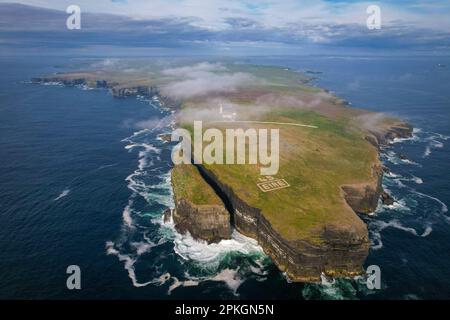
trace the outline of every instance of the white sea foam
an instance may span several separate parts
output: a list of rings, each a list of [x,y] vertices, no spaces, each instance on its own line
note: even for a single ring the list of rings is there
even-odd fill
[[[391,143],[389,144],[393,144],[402,143],[406,141],[418,141],[421,139],[418,136],[413,133],[414,134],[410,137],[406,138],[395,138],[389,142]]]
[[[124,179],[128,182],[127,187],[131,190],[145,199],[150,204],[154,203],[158,203],[167,207],[172,208],[174,207],[170,178],[170,172],[160,176],[163,180],[162,182],[152,185],[148,185],[144,182],[139,180],[140,176],[146,175],[140,170],[136,170],[136,171]]]
[[[234,252],[238,252],[244,254],[256,254],[261,255],[261,258],[256,260],[257,267],[253,266],[249,268],[250,272],[258,276],[263,276],[267,275],[262,262],[262,258],[264,257],[262,249],[255,240],[244,236],[236,231],[232,231],[232,238],[229,240],[223,240],[218,243],[209,244],[205,241],[197,241],[188,233],[183,235],[174,230],[173,219],[163,225],[171,229],[175,246],[174,250],[182,259],[190,261],[203,267],[207,267],[214,274],[205,276],[192,276],[185,272],[186,280],[182,281],[176,278],[168,290],[168,295],[177,288],[181,287],[197,285],[202,282],[211,281],[223,282],[232,290],[233,294],[237,295],[237,290],[241,284],[245,281],[245,277],[239,273],[239,268],[235,269],[228,268],[221,270],[217,269],[221,260],[229,253]],[[158,220],[162,223],[162,218]]]
[[[444,147],[444,143],[441,142],[436,140],[431,140],[430,145],[434,148],[442,148]]]
[[[336,282],[334,278],[328,277],[323,273],[320,276],[321,280],[321,284],[326,286],[330,286],[335,284],[335,282]]]
[[[381,241],[381,237],[379,234],[382,231],[387,228],[393,228],[404,231],[411,234],[415,236],[426,237],[432,232],[432,227],[429,225],[426,226],[424,231],[420,234],[413,228],[404,226],[396,219],[395,219],[388,222],[382,221],[377,221],[372,223],[372,227],[376,226],[375,227],[375,230],[373,230],[374,235],[378,234],[379,239],[378,239],[380,243]]]
[[[390,171],[391,172],[386,173],[385,176],[393,178],[398,178],[402,176],[397,174],[396,174]]]
[[[237,295],[237,290],[240,286],[245,280],[239,276],[239,268],[236,269],[224,269],[210,280],[214,281],[218,281],[223,282],[232,290],[235,295]]]
[[[415,190],[412,190],[412,192],[422,197],[425,197],[433,200],[437,202],[441,205],[441,212],[444,213],[448,212],[448,208],[446,204],[444,203],[439,199],[435,197],[419,192]]]
[[[65,197],[69,194],[71,190],[70,189],[66,189],[62,191],[54,200],[55,201],[57,201]]]
[[[429,156],[430,154],[431,156],[431,147],[429,146],[427,146],[424,152],[423,156],[424,158]]]
[[[190,260],[202,263],[211,263],[215,262],[226,253],[233,252],[239,252],[245,254],[258,253],[262,254],[263,250],[258,244],[256,240],[247,237],[233,230],[231,240],[223,240],[218,243],[209,244],[205,241],[196,241],[188,232],[184,235],[177,233],[176,234],[174,242],[175,246],[174,249],[176,253],[186,260]]]
[[[141,256],[141,255],[150,251],[153,247],[157,246],[156,244],[150,241],[145,241],[147,242],[140,241],[142,242],[130,242],[131,246],[135,248],[137,256]]]
[[[172,291],[179,287],[184,287],[199,286],[197,285],[201,282],[200,281],[190,280],[181,281],[177,278],[176,277],[172,277],[173,282],[170,286],[167,293],[169,296],[172,292]]]
[[[129,200],[129,202],[127,206],[124,209],[122,214],[124,225],[131,228],[132,226],[133,228],[133,221],[131,217],[131,210],[132,212],[131,206],[133,205],[133,201],[131,200]]]
[[[143,150],[146,152],[152,151],[158,153],[160,152],[160,149],[157,148],[151,144],[143,143],[132,143],[125,146],[125,149],[130,150],[137,147],[141,147],[145,149]],[[142,156],[146,153],[140,153],[140,156]]]
[[[431,234],[432,230],[433,230],[431,226],[427,226],[425,230],[421,236],[422,237],[426,237]]]
[[[233,269],[227,268],[223,270],[212,276],[198,277],[191,277],[186,273],[187,280],[181,281],[178,278],[172,277],[173,281],[172,285],[168,289],[169,296],[173,290],[180,287],[197,286],[201,283],[207,281],[222,282],[232,291],[234,295],[238,296],[237,291],[238,289],[245,280],[239,273],[239,268]]]
[[[431,155],[433,149],[443,148],[445,146],[444,145],[443,141],[447,141],[450,137],[438,133],[430,132],[429,131],[429,136],[423,139],[424,142],[428,142],[428,144],[425,149],[423,156],[425,158]]]
[[[132,139],[140,136],[151,131],[150,129],[143,129],[138,131],[137,131],[132,134],[132,135],[121,140],[123,142],[132,142]]]
[[[411,211],[411,209],[407,206],[405,201],[402,199],[403,200],[393,201],[395,202],[391,205],[386,205],[387,208],[391,210],[402,211]]]
[[[245,280],[239,273],[239,267],[235,269],[231,269],[227,268],[223,270],[212,276],[198,277],[191,277],[186,273],[187,280],[182,281],[175,277],[171,278],[173,281],[168,290],[167,294],[169,295],[176,289],[180,287],[185,287],[198,286],[200,283],[208,281],[222,282],[232,291],[234,295],[238,296],[237,291],[238,289]]]
[[[98,170],[102,170],[106,168],[112,167],[118,165],[118,163],[114,163],[112,164],[102,165],[98,167]]]
[[[400,159],[401,161],[402,162],[406,164],[418,166],[422,166],[420,164],[411,160],[407,159]]]
[[[129,278],[132,280],[133,286],[138,287],[142,287],[146,286],[150,284],[161,285],[168,281],[171,277],[169,273],[165,273],[158,277],[146,282],[141,283],[137,279],[134,266],[139,256],[148,251],[157,245],[150,243],[130,243],[136,250],[136,254],[125,254],[116,249],[116,245],[113,241],[109,241],[105,244],[107,255],[113,255],[117,257],[119,261],[124,262],[124,269],[127,270]]]
[[[106,247],[107,255],[114,255],[118,257],[119,261],[124,262],[124,266],[125,270],[127,270],[129,278],[133,281],[132,282],[135,287],[142,287],[147,285],[154,282],[152,281],[154,280],[147,282],[143,283],[139,283],[136,276],[134,266],[136,259],[134,258],[130,255],[120,253],[115,247],[115,246],[114,242],[110,241],[106,242]]]
[[[420,178],[416,176],[412,175],[412,177],[413,181],[417,184],[423,184],[423,180]]]
[[[407,186],[401,182],[403,181],[401,181],[402,179],[394,179],[394,180],[398,187],[403,188]]]
[[[371,240],[371,249],[374,250],[379,250],[383,248],[383,244],[381,234],[380,232],[372,231],[371,234],[372,235]]]
[[[321,284],[306,284],[302,291],[303,296],[307,299],[317,299],[316,295],[318,291],[320,295],[320,299],[333,300],[341,300],[348,299],[348,297],[354,297],[356,293],[356,289],[354,287],[355,284],[361,283],[361,285],[365,287],[366,284],[363,277],[354,277],[352,280],[348,279],[341,279],[337,280],[326,276],[323,273],[321,276]]]

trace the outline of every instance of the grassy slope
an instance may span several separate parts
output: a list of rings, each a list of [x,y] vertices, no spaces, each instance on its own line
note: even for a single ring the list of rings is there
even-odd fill
[[[217,196],[209,185],[204,181],[196,167],[192,165],[177,165],[172,170],[172,178],[175,195],[179,198],[183,198],[188,200],[195,205],[221,205],[222,203],[221,199]]]

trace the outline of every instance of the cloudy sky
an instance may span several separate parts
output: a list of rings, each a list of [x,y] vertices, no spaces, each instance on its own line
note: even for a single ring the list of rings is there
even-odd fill
[[[100,31],[103,35],[100,45],[118,45],[128,33],[127,44],[131,46],[148,47],[186,47],[193,48],[206,47],[233,51],[238,48],[278,50],[286,51],[287,46],[299,50],[313,47],[332,48],[363,48],[375,50],[409,50],[446,53],[450,48],[450,1],[442,0],[387,0],[374,2],[350,0],[263,0],[257,1],[241,0],[59,0],[23,0],[15,2],[64,12],[69,5],[76,4],[82,9],[82,32],[76,38],[83,45],[94,45]],[[57,26],[64,27],[53,11],[36,15],[31,12],[22,15],[17,13],[24,8],[7,11],[1,8],[2,3],[11,2],[0,0],[0,44],[11,43],[7,33],[16,32],[32,29],[36,32],[48,28],[58,33]],[[381,30],[368,30],[366,26],[368,16],[366,12],[367,6],[377,4],[381,8],[382,26]],[[108,17],[103,14],[121,15],[123,17]],[[60,39],[67,30],[60,30]],[[54,39],[59,38],[56,33]]]

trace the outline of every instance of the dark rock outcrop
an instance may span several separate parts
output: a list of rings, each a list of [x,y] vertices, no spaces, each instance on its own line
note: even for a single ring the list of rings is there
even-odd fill
[[[394,204],[394,200],[387,192],[383,192],[381,195],[381,197],[383,204],[388,205],[392,205]]]
[[[372,212],[376,209],[378,204],[378,200],[382,192],[382,183],[383,171],[381,165],[375,165],[372,169],[372,174],[374,181],[362,184],[352,185],[348,185],[342,186],[342,191],[343,189],[345,199],[352,209],[357,213],[363,214],[367,214]]]
[[[169,223],[172,217],[173,211],[173,210],[169,208],[167,208],[163,213],[163,222],[165,223]]]
[[[224,239],[230,239],[231,235],[230,215],[223,205],[196,205],[187,200],[182,198],[183,199],[176,199],[176,209],[173,213],[173,218],[177,231],[183,234],[189,232],[194,239],[207,241],[209,243],[213,243],[218,242]]]
[[[370,131],[376,139],[378,146],[383,145],[387,145],[391,141],[395,139],[403,138],[407,138],[411,137],[413,132],[413,128],[410,124],[403,122],[399,122],[395,124],[390,126],[389,126],[384,129],[376,130],[372,130]]]

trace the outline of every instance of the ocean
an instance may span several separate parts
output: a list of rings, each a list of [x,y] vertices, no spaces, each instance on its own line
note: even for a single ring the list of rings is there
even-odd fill
[[[450,202],[450,150],[450,66],[450,59],[438,57],[273,57],[237,59],[242,62],[279,65],[302,71],[313,70],[314,84],[328,89],[350,102],[353,106],[394,115],[410,122],[415,128],[413,138],[395,142],[384,150],[382,159],[392,172],[384,178],[383,186],[396,199],[392,206],[380,205],[374,215],[363,217],[368,226],[372,244],[366,266],[377,265],[381,268],[381,290],[369,290],[363,279],[323,279],[322,284],[292,284],[270,261],[255,241],[235,232],[231,240],[208,246],[175,232],[171,223],[163,224],[162,213],[174,205],[170,186],[171,144],[159,138],[159,134],[171,131],[171,113],[161,108],[158,101],[141,98],[114,99],[107,90],[32,84],[29,79],[48,73],[87,69],[99,59],[66,57],[0,57],[0,94],[0,299],[450,299],[450,216],[447,206]],[[81,270],[81,290],[68,290],[66,286],[68,265],[78,265]]]

